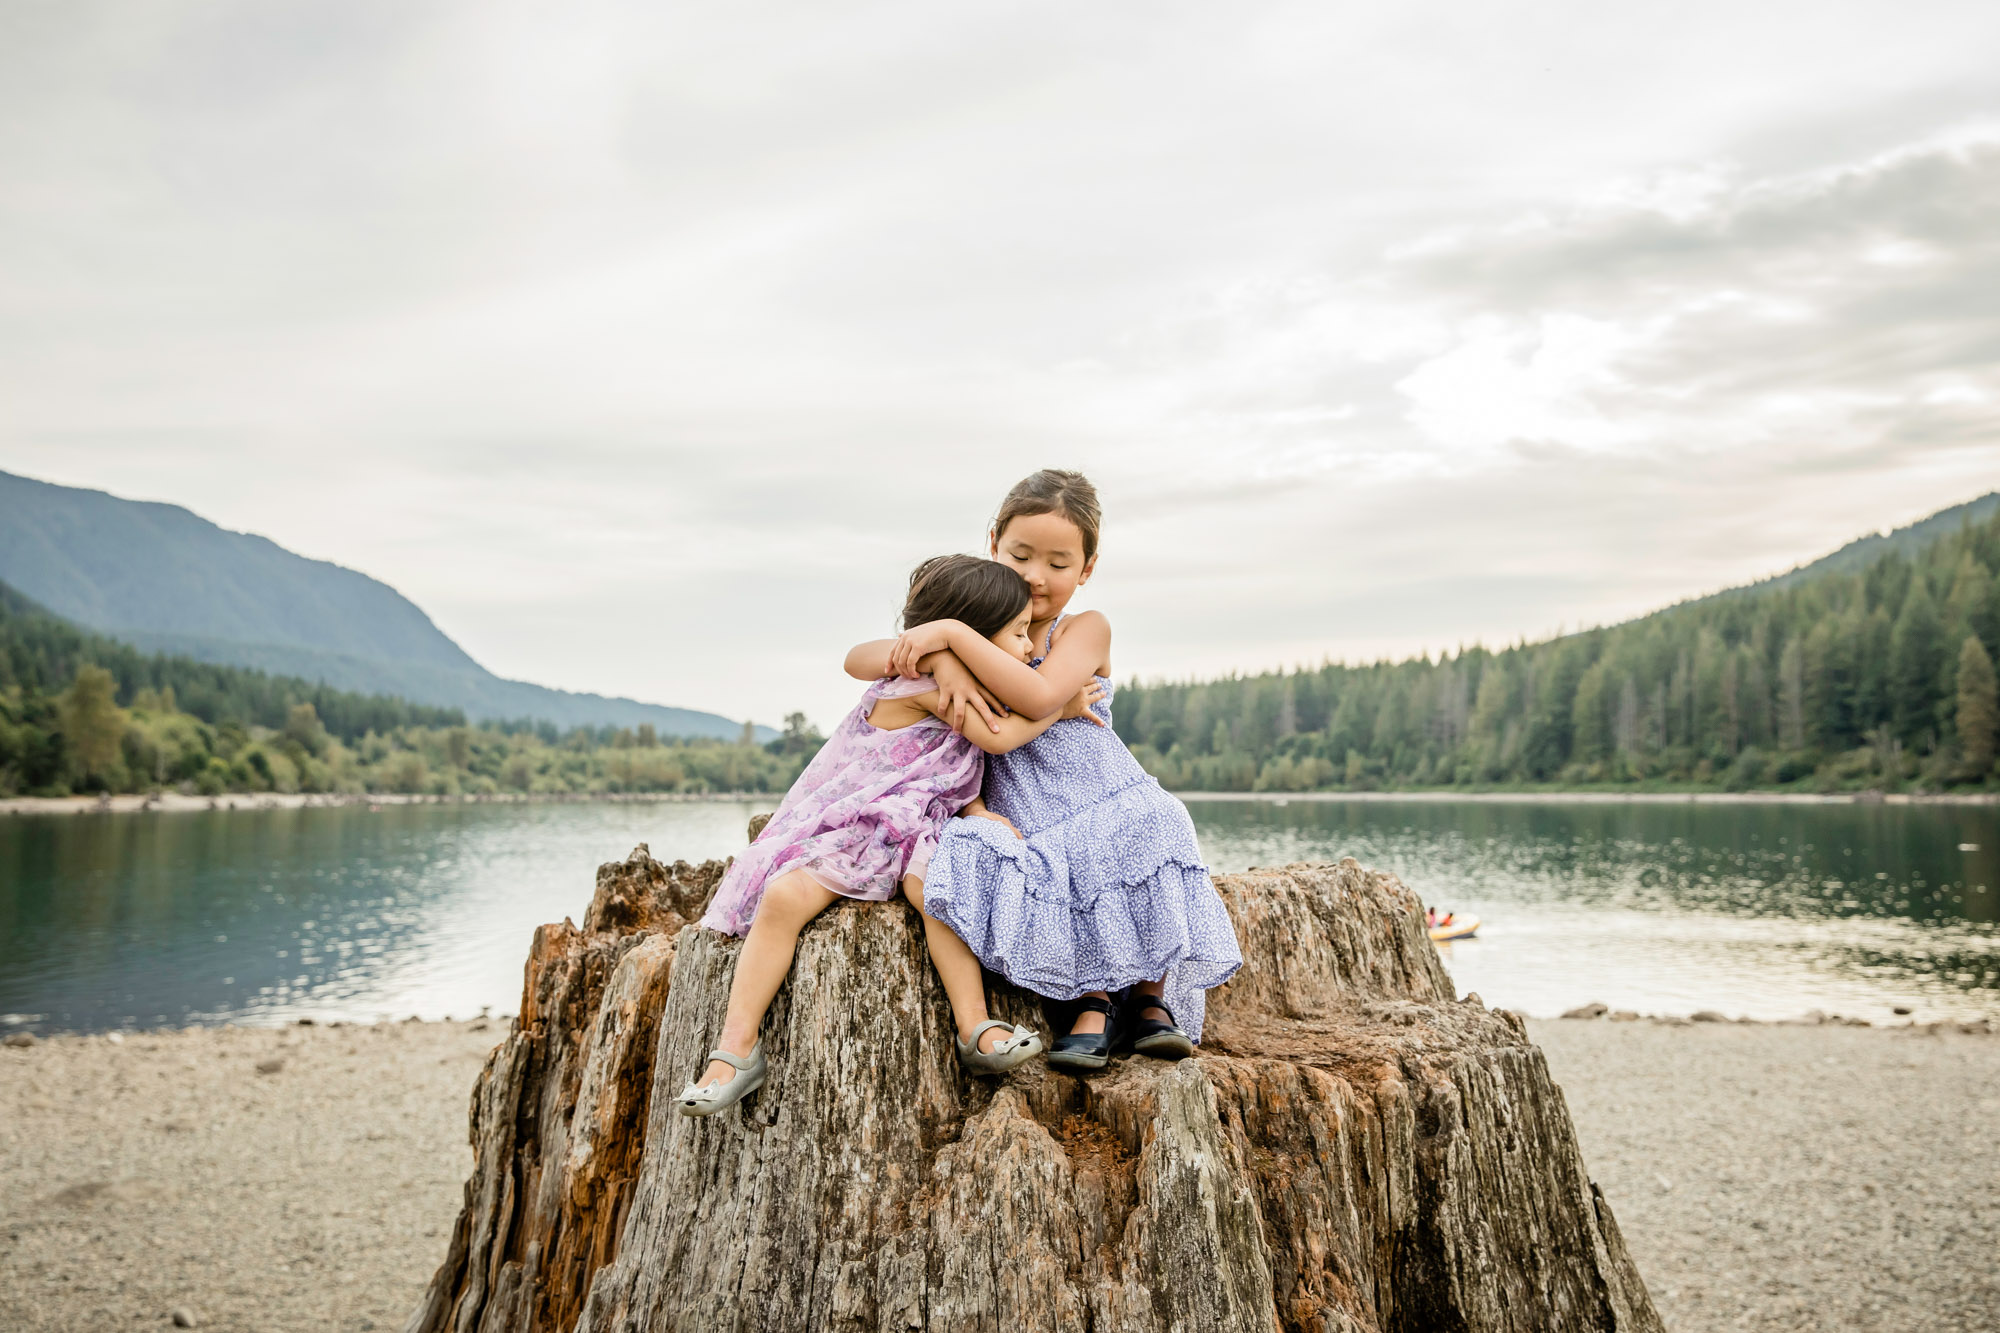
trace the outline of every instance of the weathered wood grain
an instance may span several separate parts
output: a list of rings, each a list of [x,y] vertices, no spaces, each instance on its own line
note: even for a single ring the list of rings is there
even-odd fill
[[[1422,928],[1422,904],[1394,878],[1347,861],[1219,878],[1247,959],[1240,977],[1213,996],[1201,1054],[1177,1065],[1129,1058],[1086,1080],[1032,1063],[998,1084],[965,1078],[953,1058],[948,1010],[908,904],[841,904],[812,925],[763,1030],[772,1079],[738,1108],[704,1120],[678,1116],[669,1099],[713,1044],[739,943],[691,926],[722,865],[661,867],[644,849],[603,869],[585,927],[547,926],[535,935],[517,1030],[491,1056],[472,1100],[475,1171],[449,1251],[408,1333],[789,1333],[793,1330],[1200,1333],[1211,1330],[1522,1333],[1661,1329],[1606,1203],[1587,1177],[1561,1094],[1517,1017],[1458,1000]],[[999,1016],[1039,1022],[1032,999],[994,980],[988,991]]]

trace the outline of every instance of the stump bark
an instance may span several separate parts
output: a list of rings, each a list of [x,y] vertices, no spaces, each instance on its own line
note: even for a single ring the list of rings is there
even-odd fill
[[[680,1117],[670,1100],[716,1039],[738,942],[691,926],[724,866],[656,863],[644,847],[603,869],[584,926],[543,926],[529,953],[520,1018],[479,1076],[470,1111],[476,1165],[449,1248],[407,1333],[788,1333],[806,1330],[1384,1333],[1662,1329],[1606,1202],[1586,1174],[1563,1098],[1517,1016],[1456,999],[1408,888],[1351,860],[1218,877],[1246,956],[1240,976],[1213,994],[1198,1057],[1175,1065],[1132,1057],[1084,1080],[1031,1063],[999,1083],[965,1077],[954,1059],[949,1011],[908,904],[841,903],[804,932],[795,970],[763,1026],[771,1081],[737,1108],[705,1120]],[[996,1016],[1039,1023],[1034,999],[992,978],[988,990]]]

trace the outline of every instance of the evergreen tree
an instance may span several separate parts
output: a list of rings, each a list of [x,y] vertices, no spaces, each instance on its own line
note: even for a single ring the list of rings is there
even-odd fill
[[[1908,747],[1920,747],[1935,734],[1946,650],[1943,629],[1934,603],[1921,576],[1912,580],[1900,614],[1896,619],[1890,649],[1888,680],[1892,703],[1889,719],[1897,737]]]
[[[1897,711],[1894,679],[1895,647],[1894,625],[1888,607],[1877,605],[1862,615],[1860,606],[1855,607],[1855,616],[1846,623],[1850,646],[1850,659],[1854,665],[1854,695],[1850,709],[1856,736],[1863,736],[1892,721]],[[1906,577],[1893,585],[1907,590],[1909,583]],[[1926,618],[1934,624],[1935,616]]]
[[[1583,673],[1577,685],[1572,712],[1572,730],[1574,738],[1574,755],[1579,761],[1594,762],[1604,759],[1612,749],[1612,722],[1609,703],[1609,661],[1600,660]],[[1636,697],[1631,706],[1636,717]]]
[[[1967,780],[1981,781],[1993,770],[1996,748],[2000,741],[2000,695],[1997,691],[1994,663],[1977,636],[1967,635],[1959,654],[1956,707],[1957,734],[1963,775]]]
[[[1813,625],[1804,642],[1806,732],[1809,743],[1822,750],[1839,752],[1858,743],[1861,729],[1856,707],[1860,684],[1852,649],[1852,638],[1838,620],[1823,619]]]
[[[1548,781],[1810,786],[1828,791],[1914,777],[1925,784],[1951,781],[1955,771],[1941,761],[1913,766],[1909,758],[1953,749],[1961,659],[1949,646],[1977,637],[1991,660],[2000,658],[2000,579],[2000,513],[1922,545],[1799,580],[1717,594],[1611,628],[1493,651],[1475,647],[1435,660],[1347,665],[1202,682],[1129,683],[1120,690],[1116,726],[1150,770],[1168,786],[1228,790],[1293,790],[1316,785],[1395,786]]]

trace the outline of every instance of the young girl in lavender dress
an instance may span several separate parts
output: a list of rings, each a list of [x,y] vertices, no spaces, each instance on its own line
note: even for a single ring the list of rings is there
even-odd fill
[[[1055,1002],[1059,1036],[1050,1048],[1049,1063],[1074,1070],[1102,1068],[1116,1048],[1174,1060],[1191,1054],[1205,1015],[1205,991],[1226,981],[1242,965],[1239,941],[1202,860],[1187,809],[1149,777],[1110,728],[1110,626],[1101,613],[1063,614],[1072,596],[1092,576],[1097,552],[1100,513],[1094,488],[1078,473],[1044,469],[1021,482],[1005,498],[990,535],[992,559],[1028,580],[1037,656],[1026,663],[996,649],[964,624],[913,624],[898,641],[860,645],[848,657],[848,670],[859,675],[930,673],[939,687],[941,713],[967,720],[969,735],[1019,719],[1053,717],[1080,687],[1098,686],[1097,728],[1067,721],[987,765],[984,793],[989,810],[1010,822],[960,818],[949,823],[930,862],[923,911],[951,928],[986,966]],[[1015,711],[996,719],[995,702]]]
[[[1040,735],[1059,719],[1010,718],[997,732],[981,719],[956,729],[942,720],[934,681],[900,678],[877,679],[806,769],[754,843],[727,871],[700,925],[747,939],[737,959],[723,1029],[707,1068],[677,1098],[683,1115],[707,1115],[726,1108],[763,1084],[767,1069],[758,1034],[763,1016],[791,967],[801,928],[841,897],[883,901],[901,887],[921,911],[925,873],[944,821],[961,812],[977,823],[992,819],[979,798],[985,754],[1002,755]],[[1029,659],[1029,587],[1020,574],[977,556],[946,556],[927,561],[913,573],[902,621],[906,626],[943,618],[962,623],[995,652],[1019,664]],[[954,1012],[959,1060],[977,1073],[1001,1073],[1040,1052],[1041,1037],[1029,1029],[987,1019],[981,966],[964,944],[935,918],[925,916],[926,940]],[[1099,695],[1086,687],[1062,711],[1080,717]]]

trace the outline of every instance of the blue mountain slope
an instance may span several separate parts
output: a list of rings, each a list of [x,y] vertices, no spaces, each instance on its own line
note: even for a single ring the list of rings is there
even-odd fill
[[[0,472],[0,578],[58,615],[144,648],[319,680],[338,688],[395,694],[416,702],[463,707],[471,718],[539,718],[564,726],[653,724],[662,735],[738,737],[742,724],[714,714],[560,690],[499,678],[482,667],[397,590],[354,570],[297,555],[260,536],[228,531],[178,506],[125,500],[97,491],[65,487]]]
[[[225,530],[178,506],[122,500],[102,492],[70,488],[0,473],[0,576],[59,615],[96,629],[325,650],[356,658],[477,671],[479,666],[417,607],[389,586],[351,569],[298,556],[263,537]]]

